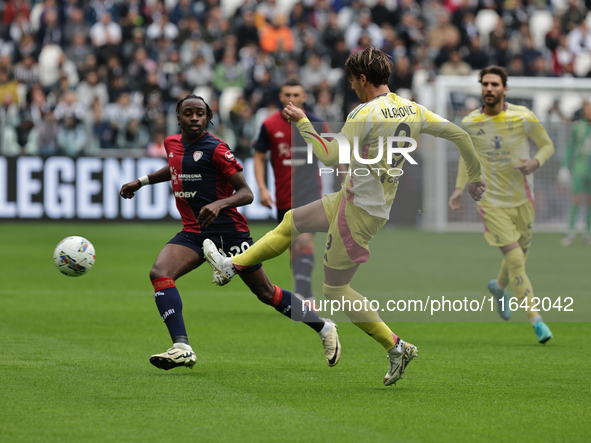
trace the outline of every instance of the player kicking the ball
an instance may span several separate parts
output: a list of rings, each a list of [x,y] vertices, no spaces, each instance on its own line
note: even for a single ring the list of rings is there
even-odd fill
[[[365,302],[366,298],[351,288],[350,283],[360,264],[369,260],[369,241],[387,221],[398,185],[398,177],[391,177],[384,171],[402,167],[405,157],[397,154],[390,166],[385,155],[373,167],[370,175],[355,175],[350,172],[367,166],[359,161],[357,153],[351,156],[350,170],[340,191],[326,196],[319,200],[287,212],[278,227],[268,233],[248,250],[231,258],[223,258],[209,240],[204,243],[204,252],[214,271],[214,279],[219,284],[225,284],[236,272],[240,273],[254,264],[277,256],[286,251],[298,235],[305,232],[328,232],[325,245],[323,293],[327,300],[340,299]],[[468,167],[470,181],[469,190],[475,200],[479,200],[486,187],[480,176],[480,164],[469,136],[465,131],[421,106],[390,92],[387,85],[391,70],[391,62],[387,55],[371,46],[350,56],[345,65],[347,77],[362,103],[350,113],[340,133],[354,146],[355,137],[363,151],[362,156],[366,159],[377,159],[380,142],[390,136],[404,135],[416,139],[421,132],[452,140],[457,146]],[[417,347],[401,339],[384,323],[376,312],[371,311],[345,311],[352,322],[385,348],[389,362],[389,368],[383,380],[384,385],[392,385],[402,378],[407,366],[418,354]],[[319,136],[302,110],[290,104],[283,111],[286,118],[295,124],[304,138],[313,138],[319,143],[312,143],[315,155],[327,166],[339,164],[339,145],[337,139],[330,141]]]
[[[198,267],[205,261],[201,243],[207,238],[213,238],[212,247],[230,253],[246,250],[252,243],[246,220],[235,208],[252,203],[253,195],[243,176],[242,167],[236,160],[226,143],[210,134],[206,129],[213,116],[210,106],[199,96],[188,95],[177,103],[177,117],[182,134],[168,137],[164,141],[169,165],[122,186],[120,194],[123,198],[132,198],[143,185],[171,181],[177,207],[182,217],[183,230],[170,240],[160,252],[150,272],[150,279],[154,288],[154,300],[172,339],[173,345],[167,352],[150,356],[150,362],[156,367],[167,370],[180,366],[193,367],[196,362],[196,356],[189,342],[182,313],[182,301],[175,282],[179,278]],[[259,262],[245,268],[241,274],[241,278],[260,301],[273,307],[279,312],[292,320],[304,323],[316,331],[320,336],[328,365],[333,366],[338,363],[341,353],[336,324],[330,320],[321,318],[288,291],[271,284]]]

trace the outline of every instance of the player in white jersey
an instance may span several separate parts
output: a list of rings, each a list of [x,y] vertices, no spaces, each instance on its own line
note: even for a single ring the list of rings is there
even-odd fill
[[[507,291],[510,282],[520,305],[526,310],[540,343],[546,343],[553,336],[537,310],[532,286],[525,269],[535,215],[533,179],[532,172],[541,167],[554,152],[554,146],[546,131],[533,113],[525,107],[505,102],[507,90],[507,73],[503,67],[491,66],[480,71],[479,75],[484,103],[483,107],[473,111],[462,120],[462,126],[471,136],[482,163],[482,172],[488,186],[488,191],[477,206],[484,224],[484,237],[490,245],[499,247],[504,255],[498,277],[489,282],[487,289],[497,297],[499,314],[507,321],[511,315],[509,298],[512,294]],[[459,201],[467,180],[466,169],[463,160],[460,160],[455,190],[449,198],[449,207],[454,210],[460,207]],[[530,139],[536,143],[538,151],[534,157],[530,158]]]
[[[351,153],[350,170],[340,191],[325,196],[321,199],[288,212],[275,230],[269,232],[246,252],[230,258],[222,258],[215,249],[204,244],[206,256],[214,270],[214,278],[218,284],[226,284],[235,272],[240,272],[252,259],[257,263],[277,256],[286,250],[299,234],[305,232],[328,232],[324,257],[325,274],[323,293],[328,300],[343,300],[365,302],[365,298],[350,287],[350,283],[360,264],[369,259],[369,241],[387,221],[398,185],[397,169],[402,168],[405,159],[412,158],[408,153],[413,145],[398,144],[398,152],[389,160],[385,147],[388,137],[410,137],[414,143],[419,133],[426,133],[454,141],[466,163],[470,181],[469,192],[475,200],[479,200],[486,187],[480,172],[480,164],[469,136],[464,130],[431,112],[422,106],[391,93],[387,86],[392,63],[387,55],[371,46],[350,56],[345,65],[347,77],[362,103],[350,113],[341,131],[331,141],[319,135],[301,110],[290,103],[283,111],[287,119],[296,124],[303,137],[311,141],[315,155],[327,166],[339,164],[339,143],[359,147],[358,152]],[[383,381],[385,385],[393,384],[402,377],[407,365],[417,354],[417,348],[396,336],[375,311],[352,311],[344,311],[354,323],[383,346],[388,353],[390,365]]]

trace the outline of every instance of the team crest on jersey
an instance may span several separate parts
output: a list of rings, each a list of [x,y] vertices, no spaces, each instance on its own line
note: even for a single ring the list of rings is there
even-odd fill
[[[195,151],[193,155],[193,158],[195,162],[199,161],[202,157],[203,156],[203,152],[201,151]]]
[[[227,161],[232,161],[234,160],[234,156],[232,152],[231,151],[227,151],[225,154],[225,157]]]
[[[177,183],[178,174],[176,168],[172,167],[170,167],[171,176],[171,180],[175,183]]]
[[[500,136],[497,135],[493,137],[490,142],[491,147],[495,149],[495,150],[499,150],[502,148],[503,142],[503,138]]]
[[[170,158],[174,157],[173,156],[173,152],[170,152],[169,155]]]

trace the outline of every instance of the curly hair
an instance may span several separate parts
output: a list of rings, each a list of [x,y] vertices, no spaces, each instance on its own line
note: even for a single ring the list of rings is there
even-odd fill
[[[369,82],[375,86],[387,85],[391,72],[392,62],[389,56],[373,46],[369,46],[355,53],[350,56],[345,63],[345,72],[348,79],[351,80],[353,76],[357,78],[364,74]]]
[[[208,104],[203,98],[203,97],[195,95],[196,94],[189,94],[180,100],[179,100],[176,106],[176,114],[179,115],[183,102],[189,99],[198,99],[202,101],[203,101],[206,107],[206,117],[209,123],[213,126],[213,112]]]

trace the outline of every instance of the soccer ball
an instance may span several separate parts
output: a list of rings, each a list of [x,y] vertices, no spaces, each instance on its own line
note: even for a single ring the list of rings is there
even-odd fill
[[[67,276],[74,277],[81,276],[87,273],[93,267],[95,260],[95,249],[91,242],[84,238],[79,236],[71,236],[65,238],[59,242],[54,251],[53,257],[56,266],[61,273]]]

